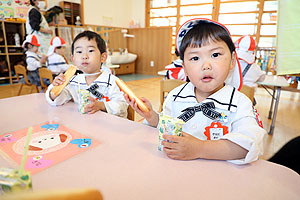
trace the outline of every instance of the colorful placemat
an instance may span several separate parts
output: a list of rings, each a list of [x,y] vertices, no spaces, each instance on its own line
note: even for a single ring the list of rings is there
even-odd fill
[[[51,123],[47,122],[34,126],[29,146],[27,157],[27,161],[25,166],[25,170],[29,171],[33,174],[37,173],[69,158],[80,153],[92,148],[100,144],[100,142],[95,139],[93,139],[64,126],[58,123]],[[24,129],[0,135],[0,147],[1,153],[8,157],[14,161],[19,165],[21,164],[22,157],[26,140],[28,128],[24,128]]]

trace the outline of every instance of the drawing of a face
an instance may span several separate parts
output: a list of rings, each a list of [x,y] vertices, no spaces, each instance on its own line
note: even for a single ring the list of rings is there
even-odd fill
[[[65,147],[69,144],[72,139],[72,136],[68,133],[64,131],[52,130],[50,131],[42,131],[32,134],[30,143],[29,144],[29,148],[28,155],[40,155],[56,151]],[[13,150],[17,153],[22,155],[24,151],[24,148],[26,140],[26,136],[17,141],[13,146]]]
[[[40,151],[46,149],[51,148],[55,146],[65,142],[67,138],[67,135],[63,134],[47,134],[49,135],[44,135],[37,138],[34,139],[36,140],[32,140],[29,145],[29,150],[32,151]]]

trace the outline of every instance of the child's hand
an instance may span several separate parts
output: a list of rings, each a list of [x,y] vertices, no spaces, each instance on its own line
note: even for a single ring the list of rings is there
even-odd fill
[[[55,87],[56,86],[63,84],[65,81],[65,77],[63,73],[61,73],[57,76],[56,76],[52,83]]]
[[[200,147],[202,141],[184,132],[182,132],[182,136],[178,136],[168,135],[164,134],[163,137],[165,140],[173,141],[172,142],[162,141],[162,145],[165,147],[163,149],[169,158],[181,160],[190,160],[199,158],[199,145]]]
[[[100,110],[106,111],[105,107],[103,102],[100,102],[95,99],[91,97],[88,97],[88,100],[91,102],[84,107],[84,112],[87,112],[88,114],[92,114]]]
[[[146,99],[145,98],[141,98],[141,102],[142,100],[150,110],[149,112],[145,112],[140,109],[137,104],[135,99],[132,99],[130,100],[128,95],[126,94],[124,94],[124,97],[127,103],[139,114],[143,117],[147,119],[147,118],[151,118],[152,112],[152,106],[150,102]]]
[[[41,65],[42,64],[46,63],[47,57],[46,55],[42,55],[40,61]]]
[[[146,119],[151,126],[156,127],[158,123],[159,119],[159,115],[154,111],[153,111],[151,103],[145,98],[144,98],[139,99],[148,107],[150,111],[146,112],[142,111],[138,106],[135,100],[136,99],[133,99],[129,100],[129,98],[127,94],[124,94],[124,97],[127,103],[140,115]]]

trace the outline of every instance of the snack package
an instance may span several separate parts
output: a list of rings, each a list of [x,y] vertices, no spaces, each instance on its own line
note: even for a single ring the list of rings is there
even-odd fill
[[[161,115],[160,117],[159,124],[159,141],[158,150],[163,151],[163,145],[160,143],[164,140],[163,136],[164,134],[173,135],[182,136],[182,127],[184,123],[181,119],[175,118],[165,115]]]
[[[80,89],[79,92],[79,101],[78,110],[83,114],[87,113],[83,111],[85,110],[84,109],[85,105],[86,105],[90,103],[88,99],[88,98],[90,95],[89,91],[88,90]]]
[[[26,171],[23,170],[23,171],[22,175],[19,174],[19,170],[8,168],[0,167],[0,194],[3,193],[9,193],[13,192],[13,193],[32,189],[32,184],[30,172]]]

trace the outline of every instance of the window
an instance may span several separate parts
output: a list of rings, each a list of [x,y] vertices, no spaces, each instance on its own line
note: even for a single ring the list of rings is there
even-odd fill
[[[173,34],[173,49],[175,49],[175,36],[177,31],[184,22],[193,18],[208,18],[219,22],[225,25],[229,30],[234,41],[243,35],[251,34],[255,38],[259,47],[275,47],[277,24],[276,26],[277,16],[277,10],[278,2],[275,0],[146,0],[146,7],[148,8],[146,11],[146,26],[172,26]]]

